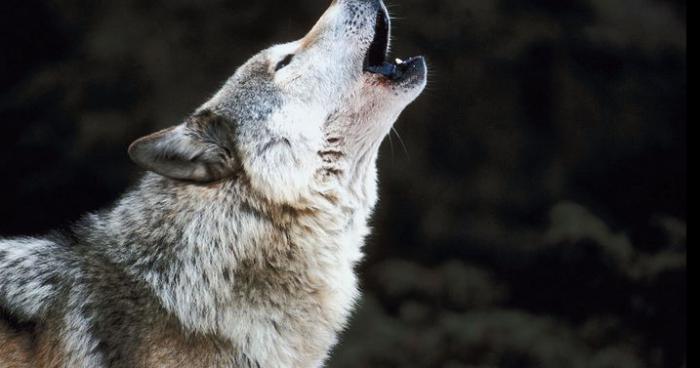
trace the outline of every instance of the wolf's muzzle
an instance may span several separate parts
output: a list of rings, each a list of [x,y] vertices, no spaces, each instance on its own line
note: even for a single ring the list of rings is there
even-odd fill
[[[388,60],[389,42],[391,38],[391,23],[388,11],[381,0],[364,0],[363,2],[371,2],[376,8],[376,16],[374,24],[374,36],[364,60],[363,71],[380,75],[392,81],[401,82],[411,79],[419,79],[426,74],[427,66],[425,60],[422,56],[412,57],[406,60],[397,59],[393,62]]]

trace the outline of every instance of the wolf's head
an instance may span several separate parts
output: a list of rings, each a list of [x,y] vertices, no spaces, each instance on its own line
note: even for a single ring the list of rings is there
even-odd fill
[[[418,96],[425,87],[427,67],[423,58],[418,57],[392,63],[386,61],[390,37],[390,18],[382,0],[335,0],[311,31],[302,40],[274,46],[256,55],[236,71],[219,92],[184,123],[138,140],[129,149],[130,156],[140,166],[163,176],[193,185],[229,180],[245,177],[251,188],[271,202],[293,205],[301,204],[311,194],[327,191],[342,191],[361,196],[373,196],[366,192],[376,179],[375,164],[379,146],[404,108]]]

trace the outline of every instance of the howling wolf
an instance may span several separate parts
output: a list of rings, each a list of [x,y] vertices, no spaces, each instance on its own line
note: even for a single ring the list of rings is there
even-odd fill
[[[376,161],[380,145],[403,109],[424,90],[428,68],[422,57],[387,62],[391,18],[381,0],[335,0],[304,39],[267,48],[239,68],[218,93],[179,125],[139,139],[128,148],[131,159],[147,171],[140,183],[109,209],[86,216],[69,230],[45,236],[0,240],[0,367],[172,367],[303,368],[322,367],[359,295],[354,268],[362,256],[361,247],[368,232],[367,221],[377,201]]]

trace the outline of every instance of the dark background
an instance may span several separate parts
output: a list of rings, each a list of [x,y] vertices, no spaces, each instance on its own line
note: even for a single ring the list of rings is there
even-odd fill
[[[423,52],[431,62],[431,82],[425,94],[403,114],[394,136],[384,145],[381,159],[382,197],[361,271],[365,296],[346,335],[335,352],[329,367],[446,367],[581,368],[684,367],[687,354],[686,224],[687,212],[687,41],[685,0],[390,0],[390,7],[395,16],[395,55],[404,57]],[[140,175],[125,155],[128,143],[144,134],[179,122],[212,94],[240,63],[265,46],[302,37],[326,7],[329,1],[229,0],[172,1],[4,0],[0,6],[0,235],[39,234],[70,223],[86,212],[109,205]]]

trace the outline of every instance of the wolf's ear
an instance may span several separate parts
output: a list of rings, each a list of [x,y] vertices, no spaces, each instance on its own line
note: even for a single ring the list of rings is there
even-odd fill
[[[231,130],[226,121],[209,115],[200,115],[194,117],[187,123],[161,131],[137,140],[129,148],[129,156],[138,165],[144,169],[173,179],[203,183],[207,183],[217,181],[235,174],[237,164],[232,154],[232,143],[233,139]]]

